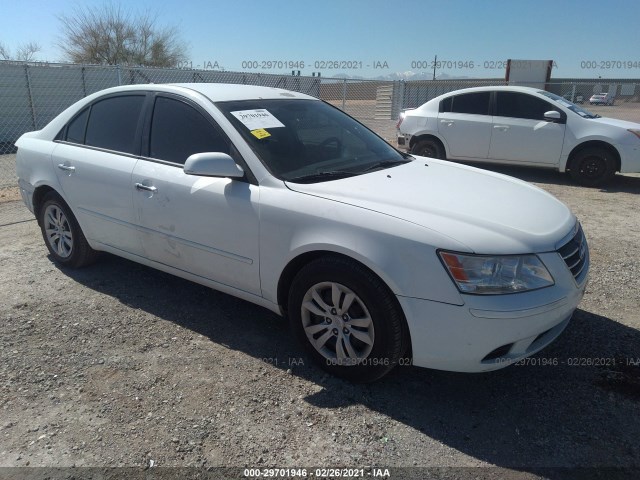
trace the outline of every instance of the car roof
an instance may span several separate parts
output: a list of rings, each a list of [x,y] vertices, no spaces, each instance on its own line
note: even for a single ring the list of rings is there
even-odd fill
[[[265,99],[284,99],[288,98],[309,99],[317,100],[317,98],[304,94],[279,88],[261,86],[234,84],[208,83],[180,83],[178,84],[144,84],[115,87],[98,92],[100,95],[105,94],[136,91],[155,91],[182,94],[187,94],[196,92],[205,96],[213,102],[240,100]]]
[[[445,93],[441,97],[463,93],[482,92],[487,91],[507,91],[527,93],[536,93],[544,90],[543,88],[539,88],[522,86],[516,86],[494,85],[496,86],[491,86],[473,87],[457,90]]]

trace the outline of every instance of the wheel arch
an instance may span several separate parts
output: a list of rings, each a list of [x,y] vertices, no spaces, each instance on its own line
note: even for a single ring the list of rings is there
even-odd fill
[[[566,170],[571,170],[572,163],[574,160],[576,155],[581,151],[588,148],[601,148],[605,149],[610,152],[613,156],[615,161],[615,171],[620,171],[621,167],[621,158],[620,154],[616,148],[611,144],[605,141],[601,140],[589,140],[575,146],[569,154],[566,166]]]
[[[277,292],[277,301],[283,316],[287,317],[288,305],[288,297],[291,286],[295,277],[299,271],[311,262],[320,258],[326,258],[330,257],[343,259],[355,263],[377,278],[381,283],[389,292],[397,310],[400,314],[402,318],[402,325],[404,338],[403,355],[408,358],[412,358],[412,346],[411,335],[405,313],[393,290],[388,281],[376,272],[369,266],[351,255],[330,250],[312,250],[300,254],[290,260],[282,271],[278,281]]]
[[[32,197],[33,212],[37,220],[38,224],[40,224],[40,211],[43,201],[43,200],[48,193],[53,192],[60,196],[64,200],[62,196],[58,191],[49,185],[45,184],[35,187]]]
[[[298,272],[305,266],[316,259],[326,257],[334,257],[344,259],[356,263],[365,269],[381,281],[395,298],[394,289],[391,287],[389,279],[384,278],[369,266],[358,259],[353,255],[332,250],[322,249],[310,250],[299,254],[289,261],[280,274],[277,287],[277,301],[282,311],[286,314],[288,299],[288,294],[293,280]],[[401,308],[399,302],[397,307]]]
[[[444,141],[438,136],[433,133],[423,133],[412,136],[409,143],[409,152],[415,144],[421,141],[426,140],[434,140],[438,142],[444,151],[446,158],[449,154],[448,149]]]

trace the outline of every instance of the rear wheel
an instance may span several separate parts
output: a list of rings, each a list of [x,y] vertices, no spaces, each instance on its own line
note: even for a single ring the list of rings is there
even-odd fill
[[[81,267],[91,263],[97,258],[97,252],[90,247],[75,217],[68,206],[56,192],[49,192],[43,199],[38,218],[45,244],[54,260],[61,265],[73,267]]]
[[[335,257],[325,257],[314,261],[303,267],[294,279],[289,293],[288,312],[292,329],[314,361],[325,370],[337,376],[356,382],[371,382],[382,377],[398,364],[408,342],[404,317],[394,296],[378,278],[365,268],[351,260]]]
[[[426,139],[417,142],[411,149],[411,153],[416,155],[434,158],[439,159],[445,159],[445,154],[444,150],[441,145],[437,140],[433,139]]]
[[[612,179],[615,175],[615,161],[612,153],[605,149],[601,148],[585,148],[577,153],[571,163],[570,173],[573,179],[578,183],[582,185],[592,187],[604,184]]]

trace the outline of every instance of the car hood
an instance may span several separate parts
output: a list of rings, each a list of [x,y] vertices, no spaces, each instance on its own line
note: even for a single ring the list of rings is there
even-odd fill
[[[435,248],[454,248],[456,244],[476,253],[503,254],[556,251],[560,242],[574,227],[576,219],[566,206],[550,194],[530,184],[511,177],[466,166],[417,156],[415,161],[395,167],[348,178],[312,184],[286,183],[290,190],[371,210],[421,226],[430,231]]]
[[[638,123],[606,117],[599,117],[601,118],[588,119],[593,122],[619,127],[625,129],[640,129],[640,123]]]

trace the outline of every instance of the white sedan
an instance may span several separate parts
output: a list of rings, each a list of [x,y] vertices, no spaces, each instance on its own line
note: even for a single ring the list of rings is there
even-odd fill
[[[23,200],[36,216],[52,260],[76,268],[93,262],[99,250],[115,254],[236,296],[288,317],[292,328],[314,360],[330,372],[357,381],[374,381],[402,363],[447,370],[474,372],[497,369],[537,352],[555,339],[567,325],[585,290],[589,265],[588,247],[578,221],[566,206],[547,193],[531,185],[509,177],[446,162],[400,153],[357,121],[328,104],[307,95],[271,88],[233,85],[187,84],[126,86],[98,92],[69,107],[42,130],[25,134],[18,140],[17,169]]]
[[[495,163],[552,168],[563,172],[567,170],[578,183],[588,186],[601,185],[612,179],[616,172],[627,173],[640,172],[640,124],[595,115],[559,96],[543,90],[527,87],[496,86],[469,88],[448,93],[435,98],[417,108],[403,113],[398,124],[398,145],[414,154],[444,159]]]

